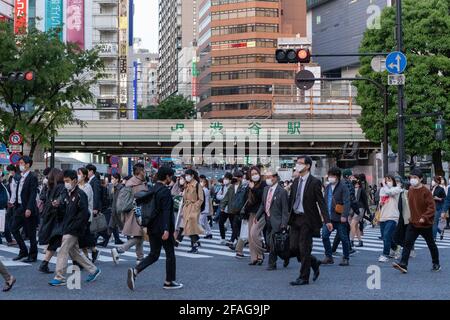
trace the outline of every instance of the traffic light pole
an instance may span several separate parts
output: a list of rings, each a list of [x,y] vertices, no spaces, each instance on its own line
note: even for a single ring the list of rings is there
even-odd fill
[[[380,83],[372,79],[364,77],[357,77],[335,78],[325,78],[307,78],[303,79],[299,78],[298,81],[366,81],[371,83],[375,85],[383,96],[383,104],[384,122],[383,127],[384,125],[383,134],[383,174],[384,176],[388,174],[388,129],[387,118],[389,107],[389,97],[388,86]]]
[[[404,86],[400,85],[398,88],[398,162],[398,171],[399,175],[403,178],[405,177],[405,130],[404,107]],[[397,51],[403,52],[403,42],[402,19],[402,4],[401,0],[396,0],[396,29],[397,47]]]

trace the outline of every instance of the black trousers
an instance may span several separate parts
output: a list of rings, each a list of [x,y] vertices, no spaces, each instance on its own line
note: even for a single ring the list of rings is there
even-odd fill
[[[28,255],[33,258],[37,258],[38,252],[36,235],[37,229],[37,222],[38,218],[35,216],[30,216],[29,218],[25,218],[25,216],[21,215],[15,215],[11,227],[11,231],[14,237],[17,242],[20,249],[20,254]],[[29,238],[30,242],[30,248],[29,251],[22,237],[20,230],[22,227],[25,231],[25,232]]]
[[[316,271],[319,267],[319,263],[316,257],[311,254],[313,245],[313,236],[314,232],[308,224],[306,223],[304,215],[296,215],[290,229],[290,246],[292,254],[297,256],[297,259],[301,261],[300,275],[299,278],[303,280],[309,281],[311,268]]]
[[[166,282],[176,281],[176,262],[174,246],[174,239],[172,235],[170,235],[168,240],[163,241],[160,235],[149,234],[150,250],[151,248],[149,255],[146,256],[143,261],[136,266],[136,269],[138,273],[142,272],[146,268],[154,263],[159,259],[161,252],[161,248],[163,247],[165,251],[166,259]]]
[[[221,212],[219,220],[219,226],[220,234],[222,239],[225,239],[226,234],[225,233],[225,223],[227,219],[229,219],[232,230],[232,234],[231,241],[233,242],[238,238],[233,238],[236,232],[235,231],[235,225],[234,223],[235,215],[226,213],[225,212]]]
[[[425,240],[429,249],[432,259],[432,264],[439,264],[439,252],[432,233],[432,227],[424,228],[418,228],[412,225],[413,224],[408,224],[406,231],[404,247],[402,253],[401,263],[408,265],[408,261],[410,256],[410,253],[418,236],[421,235]]]
[[[104,242],[108,243],[112,232],[116,243],[117,242],[121,241],[117,226],[113,228],[112,229],[108,227],[106,230],[101,232],[97,234],[96,241],[97,241],[100,236],[104,239]],[[108,210],[101,211],[104,215],[108,225],[109,227],[111,218],[112,213],[111,209],[108,209]]]

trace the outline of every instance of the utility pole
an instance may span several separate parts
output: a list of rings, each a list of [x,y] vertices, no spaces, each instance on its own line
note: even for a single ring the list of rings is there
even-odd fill
[[[405,130],[404,107],[404,86],[400,85],[398,88],[398,162],[398,171],[399,175],[403,178],[405,177]],[[401,0],[396,0],[396,29],[397,51],[403,52],[403,41],[402,18],[402,4]]]

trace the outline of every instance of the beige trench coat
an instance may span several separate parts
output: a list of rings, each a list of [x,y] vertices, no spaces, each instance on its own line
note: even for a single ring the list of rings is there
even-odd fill
[[[203,190],[201,186],[197,181],[193,180],[186,187],[184,191],[183,198],[183,215],[184,229],[183,234],[187,236],[203,234],[204,232],[203,228],[199,224],[199,218],[201,210],[201,206],[204,200]]]
[[[144,236],[144,232],[141,226],[137,222],[133,209],[130,213],[122,214],[122,218],[124,225],[122,232],[125,236],[135,237],[139,237]],[[132,187],[134,194],[141,191],[146,191],[148,190],[145,182],[134,176],[126,182],[126,187]]]

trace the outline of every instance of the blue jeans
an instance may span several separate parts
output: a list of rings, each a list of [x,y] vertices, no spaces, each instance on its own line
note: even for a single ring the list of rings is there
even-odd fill
[[[436,239],[437,234],[439,230],[438,229],[438,225],[440,220],[441,214],[440,210],[435,212],[434,222],[432,230],[433,239]]]
[[[323,226],[322,231],[322,240],[324,247],[325,251],[325,255],[330,258],[332,258],[332,250],[330,240],[330,234],[336,229],[342,242],[343,252],[343,259],[349,259],[350,241],[347,232],[347,223],[336,222],[332,221],[333,226],[333,230],[331,232],[327,229],[326,225]]]
[[[396,221],[390,220],[389,220],[380,223],[380,228],[383,239],[383,255],[388,256],[389,256],[391,247],[391,245],[393,238],[393,234],[395,230],[397,225]]]

